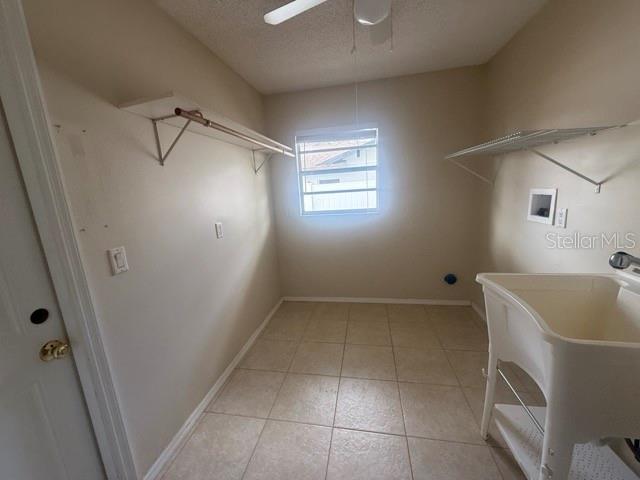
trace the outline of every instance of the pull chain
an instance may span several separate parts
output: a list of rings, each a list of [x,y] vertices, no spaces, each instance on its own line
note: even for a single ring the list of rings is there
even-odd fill
[[[390,52],[394,52],[394,39],[393,18],[393,8],[391,5],[389,13],[390,31]]]
[[[358,128],[359,122],[359,116],[358,93],[358,82],[359,78],[358,65],[357,51],[356,36],[356,28],[355,5],[355,0],[352,3],[353,9],[352,32],[352,47],[351,54],[353,55],[354,61],[355,80],[354,85],[355,107],[355,120],[356,128]],[[357,154],[359,158],[360,152],[358,149]]]

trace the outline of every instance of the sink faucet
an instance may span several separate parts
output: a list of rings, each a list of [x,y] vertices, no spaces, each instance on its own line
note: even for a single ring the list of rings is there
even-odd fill
[[[610,256],[609,261],[610,266],[616,269],[626,269],[632,265],[640,266],[640,258],[636,257],[625,252],[619,251]]]

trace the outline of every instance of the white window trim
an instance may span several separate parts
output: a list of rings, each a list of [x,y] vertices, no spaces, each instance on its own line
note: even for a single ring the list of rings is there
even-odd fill
[[[338,216],[343,215],[365,215],[378,214],[380,211],[380,189],[379,185],[381,160],[380,155],[380,134],[378,125],[374,123],[367,123],[355,125],[345,125],[341,126],[297,131],[295,135],[296,171],[298,190],[299,211],[301,216],[306,217]],[[376,151],[376,165],[366,166],[325,169],[313,170],[305,173],[312,174],[335,173],[346,171],[358,171],[375,170],[377,175],[376,184],[376,188],[333,191],[327,191],[326,194],[337,193],[344,193],[360,191],[376,191],[376,208],[366,209],[314,211],[310,212],[305,212],[304,207],[304,188],[302,182],[303,175],[301,170],[300,157],[298,149],[298,138],[317,135],[332,134],[336,134],[342,132],[351,132],[361,130],[377,129],[377,140],[375,145]],[[340,148],[336,150],[342,151],[350,148]],[[325,192],[315,192],[315,194],[322,194]],[[363,147],[366,148],[372,148],[373,146]]]

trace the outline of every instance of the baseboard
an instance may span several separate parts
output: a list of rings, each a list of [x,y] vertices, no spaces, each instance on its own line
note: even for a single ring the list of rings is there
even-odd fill
[[[482,318],[482,320],[486,322],[486,314],[484,309],[482,306],[475,302],[471,302],[471,306],[476,313]]]
[[[142,479],[147,480],[157,480],[164,474],[190,436],[193,430],[204,413],[206,408],[225,383],[228,378],[261,333],[284,300],[285,299],[281,298],[254,332],[214,384],[169,443]]]
[[[467,300],[448,300],[426,299],[386,298],[354,297],[303,297],[287,296],[282,299],[286,301],[315,302],[337,302],[360,303],[377,303],[400,304],[413,304],[430,305],[453,306],[467,306],[471,305],[471,302]]]

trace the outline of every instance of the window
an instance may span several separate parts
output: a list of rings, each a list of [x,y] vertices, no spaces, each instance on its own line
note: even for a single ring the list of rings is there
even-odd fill
[[[342,130],[304,135],[297,135],[296,140],[296,148],[301,211],[302,215],[321,214],[362,213],[375,212],[378,207],[377,176],[378,158],[378,132],[376,128],[364,128],[366,129]]]

